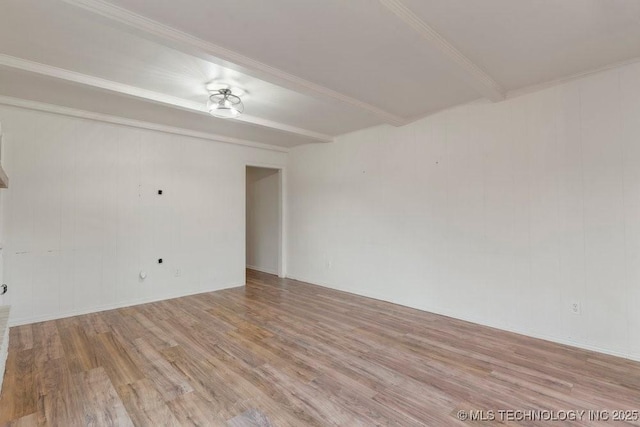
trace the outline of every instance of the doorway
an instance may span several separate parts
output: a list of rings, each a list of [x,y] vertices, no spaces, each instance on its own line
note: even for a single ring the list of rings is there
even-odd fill
[[[283,258],[283,173],[282,169],[247,165],[246,170],[246,228],[245,238],[246,258],[246,268],[284,277]]]

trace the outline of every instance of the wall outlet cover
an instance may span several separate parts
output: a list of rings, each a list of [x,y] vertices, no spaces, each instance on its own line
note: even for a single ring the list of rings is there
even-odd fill
[[[573,314],[580,315],[581,313],[581,305],[579,301],[572,301],[570,305],[570,309]]]

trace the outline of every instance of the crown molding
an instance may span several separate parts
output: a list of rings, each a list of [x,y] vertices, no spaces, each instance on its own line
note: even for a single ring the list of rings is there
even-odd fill
[[[76,6],[133,29],[157,42],[189,54],[194,54],[207,60],[215,59],[230,62],[223,65],[229,68],[235,67],[240,71],[289,89],[323,99],[329,99],[347,104],[370,113],[387,123],[396,126],[401,126],[407,122],[404,118],[393,114],[377,107],[328,88],[309,81],[231,50],[199,38],[102,0],[61,0],[67,3]]]
[[[505,98],[509,99],[528,94],[551,88],[552,87],[561,85],[585,78],[614,69],[636,64],[640,64],[640,56],[626,60],[617,62],[590,70],[569,75],[558,79],[531,85],[508,91]]]
[[[123,94],[190,111],[194,111],[209,116],[204,103],[187,100],[177,97],[101,78],[80,73],[7,55],[0,54],[0,66],[21,70],[106,90]],[[332,136],[285,124],[278,122],[249,115],[242,115],[239,121],[294,134],[313,139],[322,142],[333,142]],[[212,117],[213,120],[223,120],[217,119]]]
[[[418,33],[433,47],[440,51],[459,72],[465,81],[483,96],[495,102],[500,101],[505,99],[505,92],[498,83],[491,78],[487,73],[465,56],[452,45],[447,40],[412,11],[399,0],[379,0],[381,4],[387,8],[405,23]]]
[[[96,121],[130,127],[189,137],[206,140],[243,146],[260,149],[288,153],[288,148],[246,140],[209,133],[196,131],[153,123],[93,112],[34,101],[4,96],[0,96],[0,105],[4,105],[31,110],[66,116]]]

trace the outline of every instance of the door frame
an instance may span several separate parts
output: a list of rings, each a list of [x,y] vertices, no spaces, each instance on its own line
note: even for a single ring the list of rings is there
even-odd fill
[[[244,222],[243,239],[245,271],[245,283],[246,281],[246,256],[247,252],[246,243],[246,233],[247,229],[246,216],[246,211],[247,199],[246,188],[247,184],[246,179],[248,167],[253,167],[271,169],[278,171],[279,192],[278,196],[279,198],[278,204],[279,210],[278,214],[279,218],[278,225],[278,255],[277,276],[285,279],[287,270],[286,257],[287,252],[286,241],[287,243],[286,228],[286,167],[282,165],[273,164],[258,162],[245,162],[244,167],[243,189],[244,197]]]

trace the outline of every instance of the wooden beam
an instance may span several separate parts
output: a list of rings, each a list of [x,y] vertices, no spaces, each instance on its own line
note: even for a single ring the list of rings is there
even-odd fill
[[[320,99],[328,99],[346,104],[368,112],[377,117],[384,122],[396,126],[407,124],[406,119],[360,100],[350,97],[339,92],[312,82],[239,53],[194,36],[102,0],[62,0],[67,3],[79,7],[117,23],[125,26],[159,43],[177,50],[214,62],[224,61],[224,66],[265,81]]]
[[[392,12],[426,40],[431,46],[440,51],[443,55],[456,69],[465,81],[483,96],[492,101],[500,101],[505,99],[505,92],[496,81],[493,80],[487,73],[465,56],[452,45],[441,35],[431,27],[399,0],[379,0],[379,2]]]
[[[181,128],[110,115],[33,101],[10,97],[0,95],[0,105],[7,105],[37,111],[96,121],[166,133],[225,143],[246,146],[254,148],[283,152],[288,152],[289,148],[252,141],[227,136]]]
[[[195,112],[209,116],[206,107],[206,103],[188,100],[174,96],[93,76],[8,55],[0,54],[0,66],[34,73],[87,86],[106,90],[166,105],[188,111]],[[332,136],[293,126],[249,115],[242,115],[240,121],[254,125],[302,136],[326,143],[334,141]],[[213,120],[222,120],[213,118]]]

